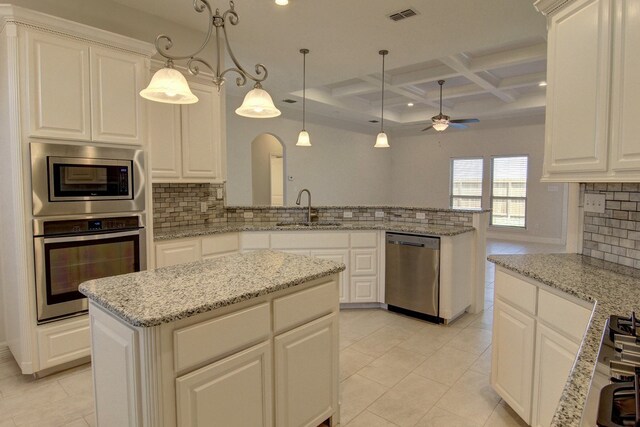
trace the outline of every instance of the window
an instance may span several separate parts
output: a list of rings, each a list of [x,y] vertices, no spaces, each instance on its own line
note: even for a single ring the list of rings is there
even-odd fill
[[[491,225],[499,226],[520,227],[524,228],[526,223],[526,204],[528,160],[528,156],[511,156],[509,157],[493,157],[492,162]]]
[[[482,195],[483,158],[460,158],[451,160],[451,177],[450,200],[450,205],[452,209],[481,209]]]

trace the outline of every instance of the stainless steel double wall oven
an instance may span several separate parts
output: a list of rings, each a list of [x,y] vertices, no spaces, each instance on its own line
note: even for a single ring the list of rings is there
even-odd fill
[[[37,321],[41,323],[79,314],[87,310],[87,300],[78,291],[78,285],[84,281],[109,276],[144,270],[146,265],[145,200],[144,154],[142,150],[65,144],[31,142],[30,147],[31,153],[34,253],[37,312]]]

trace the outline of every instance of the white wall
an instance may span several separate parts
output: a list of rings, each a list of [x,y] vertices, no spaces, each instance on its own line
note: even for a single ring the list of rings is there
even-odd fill
[[[301,122],[281,117],[270,119],[251,119],[238,116],[234,112],[243,99],[227,96],[227,157],[228,161],[227,194],[227,205],[252,205],[251,192],[251,142],[261,133],[269,133],[276,136],[284,143],[285,173],[295,179],[285,181],[286,193],[285,205],[294,205],[299,190],[307,188],[311,191],[313,205],[365,205],[388,204],[391,174],[390,166],[391,156],[389,150],[373,149],[376,133],[365,134],[309,123],[307,127],[311,137],[312,147],[296,147],[297,136],[301,128]]]
[[[527,230],[516,230],[504,228],[490,228],[490,234],[509,234],[513,237],[544,241],[561,240],[565,185],[541,183],[544,142],[544,124],[458,131],[453,130],[440,133],[425,133],[419,136],[395,137],[391,151],[392,157],[392,180],[391,203],[395,205],[411,205],[449,208],[450,160],[454,157],[484,157],[483,208],[489,208],[491,155],[515,155],[528,154],[529,164],[527,212]]]

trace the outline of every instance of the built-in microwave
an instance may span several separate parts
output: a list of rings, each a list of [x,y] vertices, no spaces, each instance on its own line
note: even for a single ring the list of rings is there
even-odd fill
[[[143,150],[132,149],[96,147],[94,146],[31,142],[30,147],[31,157],[33,216],[54,215],[67,215],[124,212],[139,212],[144,211],[145,186]]]

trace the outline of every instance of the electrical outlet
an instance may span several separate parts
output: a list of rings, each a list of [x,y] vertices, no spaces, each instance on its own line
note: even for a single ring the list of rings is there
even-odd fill
[[[605,195],[597,193],[585,193],[584,198],[584,212],[602,213],[606,212],[605,211]]]
[[[253,212],[245,212],[244,211],[243,216],[246,219],[250,219],[254,217],[254,216]]]
[[[423,212],[419,212],[417,213],[416,214],[416,219],[424,219],[426,218],[426,214]]]
[[[350,211],[344,211],[343,214],[343,218],[351,218],[353,217],[353,213]]]
[[[374,214],[376,218],[384,218],[384,216],[385,216],[383,211],[375,211],[375,214]]]
[[[207,202],[201,202],[200,205],[200,209],[201,213],[206,213],[208,209],[208,207]]]
[[[216,188],[216,199],[218,200],[222,200],[223,198],[223,190],[222,188],[218,188],[217,190]]]

